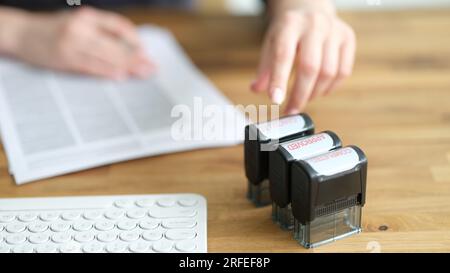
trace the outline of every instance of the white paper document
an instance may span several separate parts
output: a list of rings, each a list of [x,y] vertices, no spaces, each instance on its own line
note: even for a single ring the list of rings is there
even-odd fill
[[[199,148],[232,145],[242,141],[244,115],[238,111],[223,113],[225,121],[229,115],[234,116],[222,125],[223,132],[228,133],[227,137],[206,139],[201,137],[188,140],[178,140],[173,137],[173,124],[180,118],[173,115],[173,106],[184,105],[198,118],[198,109],[194,109],[195,100],[201,98],[201,106],[215,105],[222,109],[231,104],[200,72],[190,61],[171,34],[164,29],[149,26],[139,29],[148,53],[158,68],[156,73],[147,79],[118,82],[83,76],[66,74],[37,68],[8,59],[0,59],[0,133],[3,145],[7,155],[10,173],[19,184],[112,163],[160,154]],[[193,125],[192,132],[201,127]]]

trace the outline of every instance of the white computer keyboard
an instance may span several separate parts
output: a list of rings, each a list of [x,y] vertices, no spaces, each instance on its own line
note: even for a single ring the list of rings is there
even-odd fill
[[[160,252],[207,252],[207,211],[205,198],[196,194],[164,194],[160,195],[87,196],[81,197],[29,198],[0,199],[0,253],[61,252],[65,253],[82,252],[90,253],[107,252],[141,252],[145,253]]]

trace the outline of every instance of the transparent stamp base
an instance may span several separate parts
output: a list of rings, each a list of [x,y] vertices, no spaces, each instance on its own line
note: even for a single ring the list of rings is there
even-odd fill
[[[272,202],[272,218],[273,222],[277,223],[282,229],[287,230],[292,230],[294,227],[294,218],[292,212],[291,204],[289,204],[285,207],[283,208],[279,207],[276,203]]]
[[[264,179],[260,184],[256,185],[252,184],[253,183],[248,182],[248,190],[247,197],[255,206],[260,207],[269,205],[271,202],[269,183],[269,179]]]
[[[294,237],[300,244],[306,248],[312,248],[338,240],[361,232],[361,206],[358,205],[327,215],[319,217],[312,221],[304,225],[296,220],[294,218]]]

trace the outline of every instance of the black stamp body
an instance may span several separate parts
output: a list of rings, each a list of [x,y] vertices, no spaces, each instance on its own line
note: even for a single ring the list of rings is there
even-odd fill
[[[314,125],[310,117],[306,114],[297,114],[266,122],[248,125],[245,129],[244,156],[245,171],[248,182],[248,190],[247,197],[257,206],[263,206],[271,204],[268,176],[268,172],[269,168],[268,163],[269,153],[273,152],[277,148],[280,143],[296,138],[312,134],[314,133]]]
[[[275,223],[279,224],[282,229],[292,229],[294,224],[291,207],[291,165],[293,161],[307,159],[327,152],[342,146],[341,141],[337,135],[329,130],[324,132],[287,141],[280,144],[277,149],[269,154],[269,173],[270,193],[272,201],[272,218]]]
[[[293,161],[291,168],[291,203],[294,220],[294,238],[303,246],[307,248],[315,247],[361,232],[361,212],[365,202],[367,171],[367,159],[363,151],[355,146],[348,146],[305,160]]]

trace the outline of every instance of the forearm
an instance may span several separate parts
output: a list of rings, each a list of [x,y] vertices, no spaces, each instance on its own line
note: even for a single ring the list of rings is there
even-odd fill
[[[331,0],[268,0],[269,13],[271,17],[276,16],[279,14],[283,14],[287,11],[292,10],[304,9],[306,11],[312,10],[316,11],[320,11],[329,14],[335,14],[335,6]]]
[[[28,20],[31,15],[28,12],[17,9],[12,8],[0,7],[0,54],[15,55],[15,52],[19,45],[20,36]],[[33,46],[32,44],[28,46]]]

